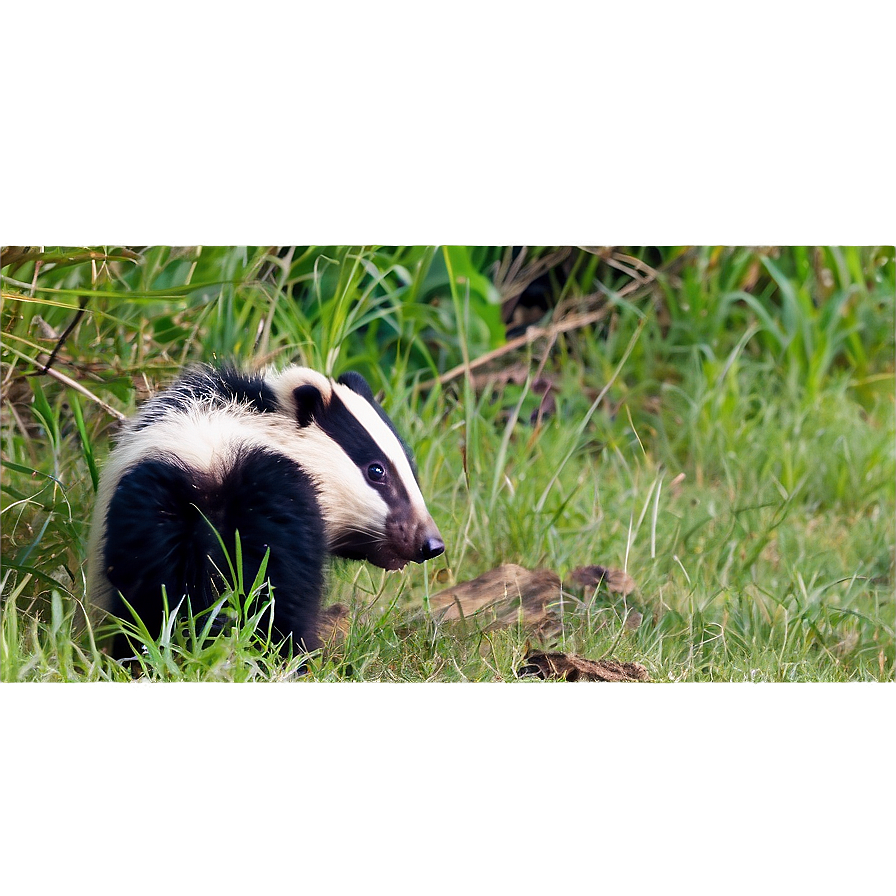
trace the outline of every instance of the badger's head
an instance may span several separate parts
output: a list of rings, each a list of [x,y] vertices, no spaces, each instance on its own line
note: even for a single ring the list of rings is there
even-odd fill
[[[411,454],[361,375],[348,372],[335,382],[309,369],[294,367],[268,378],[280,404],[301,431],[301,465],[315,481],[324,518],[330,553],[350,559],[365,559],[384,569],[400,569],[410,561],[423,562],[444,552],[444,543],[437,527],[427,509],[419,487]]]

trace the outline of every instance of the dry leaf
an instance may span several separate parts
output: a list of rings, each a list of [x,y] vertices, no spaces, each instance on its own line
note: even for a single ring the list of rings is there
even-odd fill
[[[571,654],[534,652],[529,654],[517,673],[520,677],[534,675],[542,679],[557,679],[569,681],[589,681],[616,682],[649,681],[649,676],[645,667],[638,663],[622,662],[611,660],[592,660]]]
[[[548,626],[555,620],[548,606],[560,600],[560,581],[555,572],[546,569],[530,570],[515,564],[504,564],[474,579],[443,590],[430,598],[431,611],[442,620],[461,620],[476,616],[478,621],[484,621],[487,628],[496,628],[520,623],[536,628]]]

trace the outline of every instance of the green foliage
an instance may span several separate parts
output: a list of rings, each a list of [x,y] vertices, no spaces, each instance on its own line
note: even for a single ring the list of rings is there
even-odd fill
[[[239,555],[231,559],[234,588],[211,613],[171,615],[162,632],[145,632],[135,621],[121,621],[143,647],[130,670],[97,651],[93,631],[79,627],[87,521],[116,420],[109,407],[129,415],[147,389],[158,388],[187,362],[218,358],[307,364],[337,375],[350,367],[366,374],[417,455],[424,493],[448,545],[445,559],[394,576],[364,565],[336,564],[330,596],[350,608],[347,641],[308,662],[307,678],[326,680],[513,680],[531,637],[523,630],[488,632],[440,625],[427,611],[429,593],[505,562],[551,567],[565,577],[577,566],[595,563],[626,568],[639,587],[628,600],[565,591],[558,648],[643,662],[658,680],[851,680],[893,678],[894,657],[894,260],[892,248],[639,248],[595,251],[529,247],[523,257],[500,247],[152,247],[4,252],[2,329],[2,679],[7,680],[125,680],[135,673],[153,680],[266,680],[296,677],[304,658],[280,662],[263,630],[264,582],[243,583]],[[440,387],[436,378],[505,344],[502,298],[520,293],[528,272],[539,273],[548,301],[542,326],[573,312],[605,311],[593,325],[529,344],[498,362],[527,364],[529,377],[500,387],[460,375]],[[44,361],[85,300],[85,313],[53,364],[67,381],[40,374]],[[533,424],[538,367],[552,385],[554,413]]]

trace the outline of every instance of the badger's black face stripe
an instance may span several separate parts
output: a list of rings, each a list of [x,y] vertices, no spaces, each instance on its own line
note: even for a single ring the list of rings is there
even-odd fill
[[[364,377],[356,372],[351,371],[340,376],[337,382],[346,386],[366,400],[370,404],[387,427],[395,436],[402,448],[408,460],[415,478],[418,474],[417,467],[413,456],[409,448],[397,431],[392,421],[374,398],[371,388]]]
[[[394,506],[398,503],[410,503],[410,497],[403,481],[387,455],[367,430],[349,410],[335,392],[331,396],[327,406],[316,419],[317,423],[330,438],[340,446],[368,480],[373,488],[380,489],[387,504]],[[382,481],[371,480],[367,475],[368,468],[373,464],[380,464],[387,474]]]

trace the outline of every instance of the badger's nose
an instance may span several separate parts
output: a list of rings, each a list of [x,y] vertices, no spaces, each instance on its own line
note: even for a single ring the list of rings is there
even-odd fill
[[[436,557],[444,552],[445,546],[440,534],[436,532],[425,537],[421,545],[419,557],[417,562],[422,562]]]

